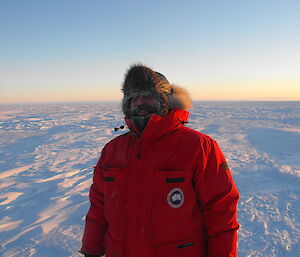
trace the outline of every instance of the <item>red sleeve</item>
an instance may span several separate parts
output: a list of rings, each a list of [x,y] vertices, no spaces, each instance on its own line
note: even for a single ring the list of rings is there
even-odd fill
[[[209,141],[206,147],[204,146],[201,152],[201,160],[203,160],[203,165],[200,165],[196,173],[196,189],[203,215],[204,224],[206,231],[208,254],[209,257],[232,257],[237,256],[237,231],[239,227],[237,220],[237,206],[239,198],[239,194],[223,155],[215,140],[209,140]]]
[[[104,238],[107,226],[107,223],[104,217],[104,208],[103,179],[103,175],[100,169],[101,164],[104,158],[104,150],[103,150],[100,158],[95,168],[93,178],[93,184],[91,185],[89,197],[90,199],[90,208],[86,216],[84,234],[82,240],[82,247],[80,252],[88,254],[97,255],[102,255],[105,253],[104,246]]]

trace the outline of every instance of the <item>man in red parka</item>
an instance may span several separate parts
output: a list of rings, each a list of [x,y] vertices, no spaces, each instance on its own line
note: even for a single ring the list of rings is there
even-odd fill
[[[172,84],[161,74],[143,65],[134,65],[128,70],[123,83],[124,98],[122,105],[126,123],[130,131],[113,139],[104,147],[94,172],[93,183],[90,190],[90,199],[91,205],[87,215],[82,244],[81,253],[88,257],[105,255],[107,257],[230,257],[237,256],[237,231],[239,226],[237,220],[237,206],[239,195],[224,157],[216,142],[208,136],[186,127],[189,114],[186,110],[191,106],[190,97],[184,89]]]

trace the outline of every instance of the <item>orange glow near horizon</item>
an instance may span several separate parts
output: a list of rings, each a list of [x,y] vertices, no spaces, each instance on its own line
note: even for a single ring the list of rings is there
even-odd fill
[[[212,83],[213,82],[206,83],[192,84],[185,87],[190,93],[194,101],[198,100],[207,101],[257,101],[261,100],[266,101],[300,101],[300,83],[277,82],[265,81],[266,82],[254,83],[243,83],[242,85],[236,82],[224,84]],[[98,89],[85,87],[85,89],[77,88],[71,90],[63,89],[61,91],[55,90],[44,92],[40,90],[37,92],[21,92],[10,97],[4,95],[0,96],[0,100],[2,104],[16,103],[53,102],[78,102],[101,101],[120,101],[122,98],[122,94],[118,87],[111,88],[107,90]]]

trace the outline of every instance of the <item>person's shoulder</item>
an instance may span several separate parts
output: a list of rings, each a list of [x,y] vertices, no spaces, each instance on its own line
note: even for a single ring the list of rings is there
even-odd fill
[[[182,133],[185,137],[190,139],[193,140],[200,140],[202,142],[209,142],[214,139],[211,138],[211,137],[201,132],[194,129],[189,128],[189,127],[184,126],[180,129],[180,133]]]
[[[193,129],[185,126],[181,128],[182,137],[186,143],[190,145],[191,146],[195,145],[198,147],[200,147],[206,151],[211,151],[211,149],[216,148],[218,148],[218,145],[215,139],[214,139],[210,136],[194,129]]]
[[[120,144],[123,144],[128,141],[128,140],[131,136],[132,133],[129,131],[116,137],[111,140],[107,143],[106,144],[104,147],[105,148],[113,147]]]

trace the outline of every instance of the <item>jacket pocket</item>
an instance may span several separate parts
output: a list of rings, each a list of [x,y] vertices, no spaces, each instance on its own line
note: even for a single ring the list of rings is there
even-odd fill
[[[125,189],[127,170],[126,168],[116,168],[100,167],[103,175],[104,193],[104,215],[108,223],[108,232],[114,239],[118,240],[122,240],[123,232],[123,218],[125,198]]]
[[[191,235],[203,235],[202,217],[193,184],[192,180],[193,176],[193,170],[157,170],[155,178],[155,200],[154,213],[156,241],[157,244],[173,241],[177,241],[181,238],[187,238]]]
[[[158,245],[156,249],[158,257],[168,257],[172,256],[181,257],[206,257],[207,255],[207,251],[205,245],[204,239],[201,237],[190,237],[190,238],[170,243],[166,243],[164,244]]]

